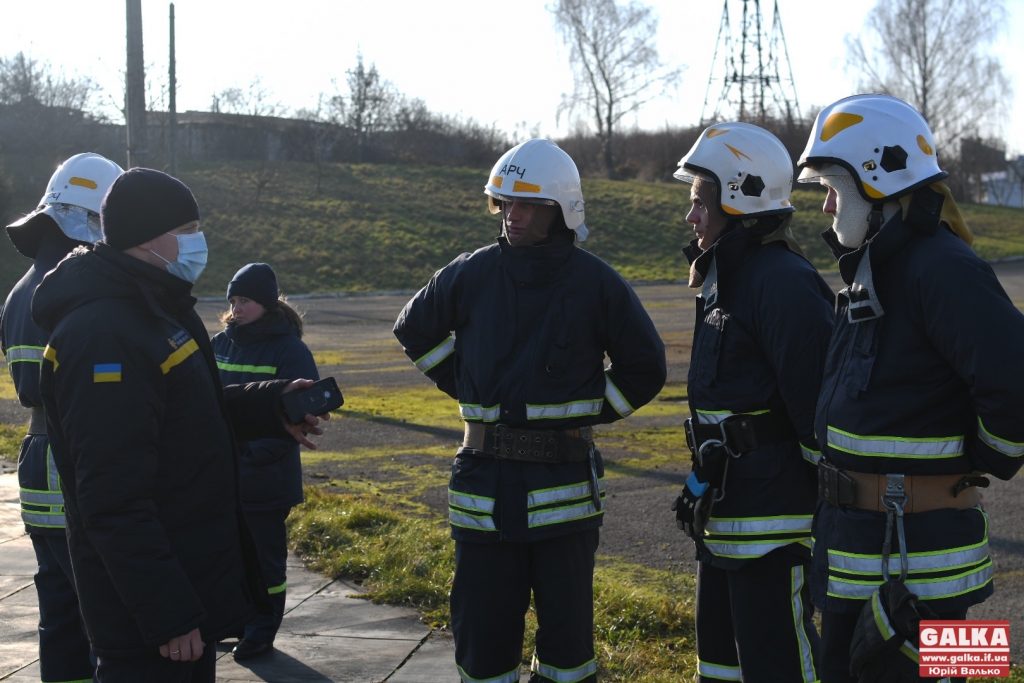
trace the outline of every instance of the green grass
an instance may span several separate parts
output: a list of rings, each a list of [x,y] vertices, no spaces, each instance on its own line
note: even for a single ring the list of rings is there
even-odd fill
[[[26,431],[24,425],[12,425],[0,423],[0,459],[13,463],[17,463],[22,441],[23,441]]]
[[[352,408],[345,411],[347,415],[367,419],[380,418],[428,426],[452,429],[461,433],[463,425],[459,412],[458,403],[431,385],[386,389],[376,386],[364,385],[345,388],[346,400]]]
[[[450,624],[448,599],[454,568],[454,550],[444,521],[425,517],[394,500],[370,494],[331,494],[313,486],[306,490],[307,502],[293,511],[288,520],[293,548],[311,567],[330,576],[342,576],[359,580],[367,591],[363,596],[376,602],[414,607],[422,613],[424,621],[437,628]],[[657,571],[629,563],[602,559],[595,573],[595,643],[602,672],[602,680],[645,683],[677,681],[695,670],[693,623],[693,578],[678,572]],[[524,665],[532,653],[536,622],[531,610],[524,649]]]
[[[397,165],[327,164],[320,196],[312,196],[316,171],[314,165],[290,161],[270,164],[276,176],[257,203],[254,183],[262,168],[259,163],[210,163],[184,165],[179,174],[197,195],[211,251],[209,264],[195,291],[203,295],[223,295],[225,285],[240,264],[263,260],[275,266],[284,293],[415,289],[458,254],[491,243],[498,230],[498,220],[486,211],[482,190],[487,169]],[[683,220],[688,190],[686,184],[584,179],[583,184],[591,236],[584,246],[620,270],[627,278],[639,280],[679,280],[687,270],[679,250],[692,236]],[[987,259],[1024,255],[1024,210],[966,204],[961,206],[971,228],[978,234],[977,252]],[[792,194],[795,206],[794,231],[811,260],[820,268],[833,268],[834,261],[818,235],[829,223],[820,211],[823,195],[817,190],[798,189]],[[30,264],[5,240],[0,240],[0,285],[8,290]]]
[[[328,575],[350,577],[362,582],[368,590],[364,597],[378,602],[411,606],[421,611],[429,624],[440,625],[448,622],[447,593],[454,569],[454,561],[446,526],[439,520],[402,513],[400,504],[390,504],[396,501],[365,495],[333,495],[316,488],[307,488],[305,504],[293,510],[288,520],[295,551],[314,569]]]
[[[15,390],[13,380],[7,367],[6,363],[2,363],[3,370],[0,373],[0,399],[17,400],[17,394]]]

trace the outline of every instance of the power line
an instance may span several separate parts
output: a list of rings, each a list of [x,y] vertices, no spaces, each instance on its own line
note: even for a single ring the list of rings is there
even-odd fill
[[[774,3],[773,18],[770,30],[765,30],[759,0],[741,0],[741,18],[738,36],[733,33],[729,0],[723,0],[723,10],[701,116],[701,125],[728,119],[763,122],[769,119],[792,121],[799,113],[799,105],[777,0]],[[717,98],[712,102],[712,94],[717,91]]]

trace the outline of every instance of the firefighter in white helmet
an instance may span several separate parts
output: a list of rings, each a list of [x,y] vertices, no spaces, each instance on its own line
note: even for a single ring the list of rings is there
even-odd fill
[[[39,628],[40,675],[43,682],[91,680],[93,675],[89,644],[81,620],[65,535],[64,501],[49,446],[39,387],[39,371],[47,336],[32,320],[30,308],[33,293],[45,274],[77,245],[92,244],[101,238],[99,211],[103,195],[122,170],[117,164],[95,153],[81,153],[68,158],[54,171],[37,209],[5,228],[17,251],[34,262],[7,297],[0,320],[2,346],[20,402],[33,411],[30,425],[20,450],[18,471],[22,518],[36,553],[38,568],[35,578],[40,613]]]
[[[462,255],[437,272],[407,304],[396,322],[395,333],[411,359],[440,389],[458,401],[466,435],[453,464],[449,492],[449,517],[455,542],[456,572],[450,598],[458,668],[463,681],[518,682],[525,617],[533,592],[538,622],[531,681],[596,681],[597,664],[593,646],[593,566],[603,512],[603,463],[593,441],[593,426],[624,418],[653,398],[663,386],[666,371],[664,347],[652,323],[630,286],[607,264],[575,245],[588,236],[578,170],[571,158],[551,141],[534,138],[511,149],[497,161],[484,188],[491,212],[501,214],[501,233],[495,244]]]
[[[690,183],[688,222],[697,236],[685,251],[691,262],[690,287],[699,288],[688,382],[690,417],[684,425],[694,465],[674,506],[678,525],[694,539],[698,556],[697,623],[698,676],[700,681],[817,681],[816,638],[806,580],[810,561],[811,525],[815,501],[814,470],[818,452],[813,432],[814,408],[832,322],[833,295],[811,264],[803,256],[790,234],[793,163],[783,144],[768,131],[747,123],[727,122],[709,126],[681,160],[675,178]]]
[[[829,349],[815,423],[823,454],[818,468],[820,500],[815,519],[812,598],[822,612],[823,682],[918,680],[917,625],[921,618],[964,619],[968,609],[993,594],[993,569],[988,547],[988,524],[977,489],[988,484],[985,473],[1009,480],[1020,467],[1024,453],[1024,359],[1024,318],[1010,301],[993,272],[970,248],[972,237],[943,178],[933,136],[923,117],[907,103],[887,95],[865,94],[841,99],[820,111],[799,163],[801,181],[821,183],[827,190],[823,209],[834,221],[825,235],[837,258],[845,288],[839,293],[836,325]]]

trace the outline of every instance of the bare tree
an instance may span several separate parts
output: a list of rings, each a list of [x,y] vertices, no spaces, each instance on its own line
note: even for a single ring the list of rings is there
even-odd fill
[[[366,161],[367,152],[375,134],[386,129],[390,125],[398,95],[395,89],[388,81],[381,79],[375,65],[371,64],[368,68],[364,65],[362,54],[358,54],[356,67],[347,72],[349,95],[344,113],[344,122],[351,130],[355,137],[357,158],[359,162]]]
[[[572,112],[578,108],[585,110],[596,127],[596,135],[601,143],[604,165],[609,178],[616,176],[613,142],[621,119],[661,93],[664,86],[672,84],[680,74],[680,69],[668,69],[661,64],[654,44],[657,30],[657,21],[650,8],[632,0],[621,6],[613,0],[558,0],[553,8],[556,24],[566,41],[570,45],[575,84],[574,93],[564,97],[558,113]]]
[[[867,19],[868,40],[847,36],[849,66],[863,72],[862,88],[891,94],[912,103],[930,124],[942,148],[952,150],[964,135],[974,135],[999,123],[1006,109],[1010,88],[999,61],[986,53],[986,46],[993,40],[1003,23],[1005,13],[1002,0],[880,0]]]
[[[60,73],[55,73],[48,63],[42,64],[28,57],[21,51],[10,58],[0,58],[0,104],[10,104],[34,102],[48,107],[61,107],[89,113],[99,92],[99,86],[89,78],[68,78]]]
[[[270,93],[263,85],[259,78],[255,78],[246,89],[235,87],[225,89],[214,95],[211,105],[211,112],[245,115],[255,117],[268,117],[281,115],[284,109],[279,103],[272,101]]]

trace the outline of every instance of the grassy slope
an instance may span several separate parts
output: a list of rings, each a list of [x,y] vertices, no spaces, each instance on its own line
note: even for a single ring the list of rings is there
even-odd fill
[[[413,289],[458,254],[490,242],[497,230],[497,220],[486,213],[483,194],[484,170],[441,167],[347,164],[326,166],[320,194],[314,196],[316,167],[303,163],[279,163],[265,169],[258,164],[210,164],[185,167],[179,175],[193,188],[202,209],[212,251],[210,264],[196,291],[201,294],[221,294],[233,271],[248,261],[267,261],[276,268],[286,293],[352,290]],[[675,280],[683,275],[683,260],[679,250],[691,235],[683,225],[687,185],[589,179],[584,181],[588,220],[593,232],[585,247],[616,266],[628,279]],[[1024,255],[1024,211],[967,204],[963,209],[969,223],[979,236],[976,246],[984,258]],[[827,225],[820,212],[821,193],[799,189],[793,197],[798,210],[793,226],[802,245],[819,269],[832,267],[832,258],[816,234]],[[9,288],[28,265],[5,240],[0,240],[0,285]],[[272,174],[260,201],[255,201],[257,179]]]

